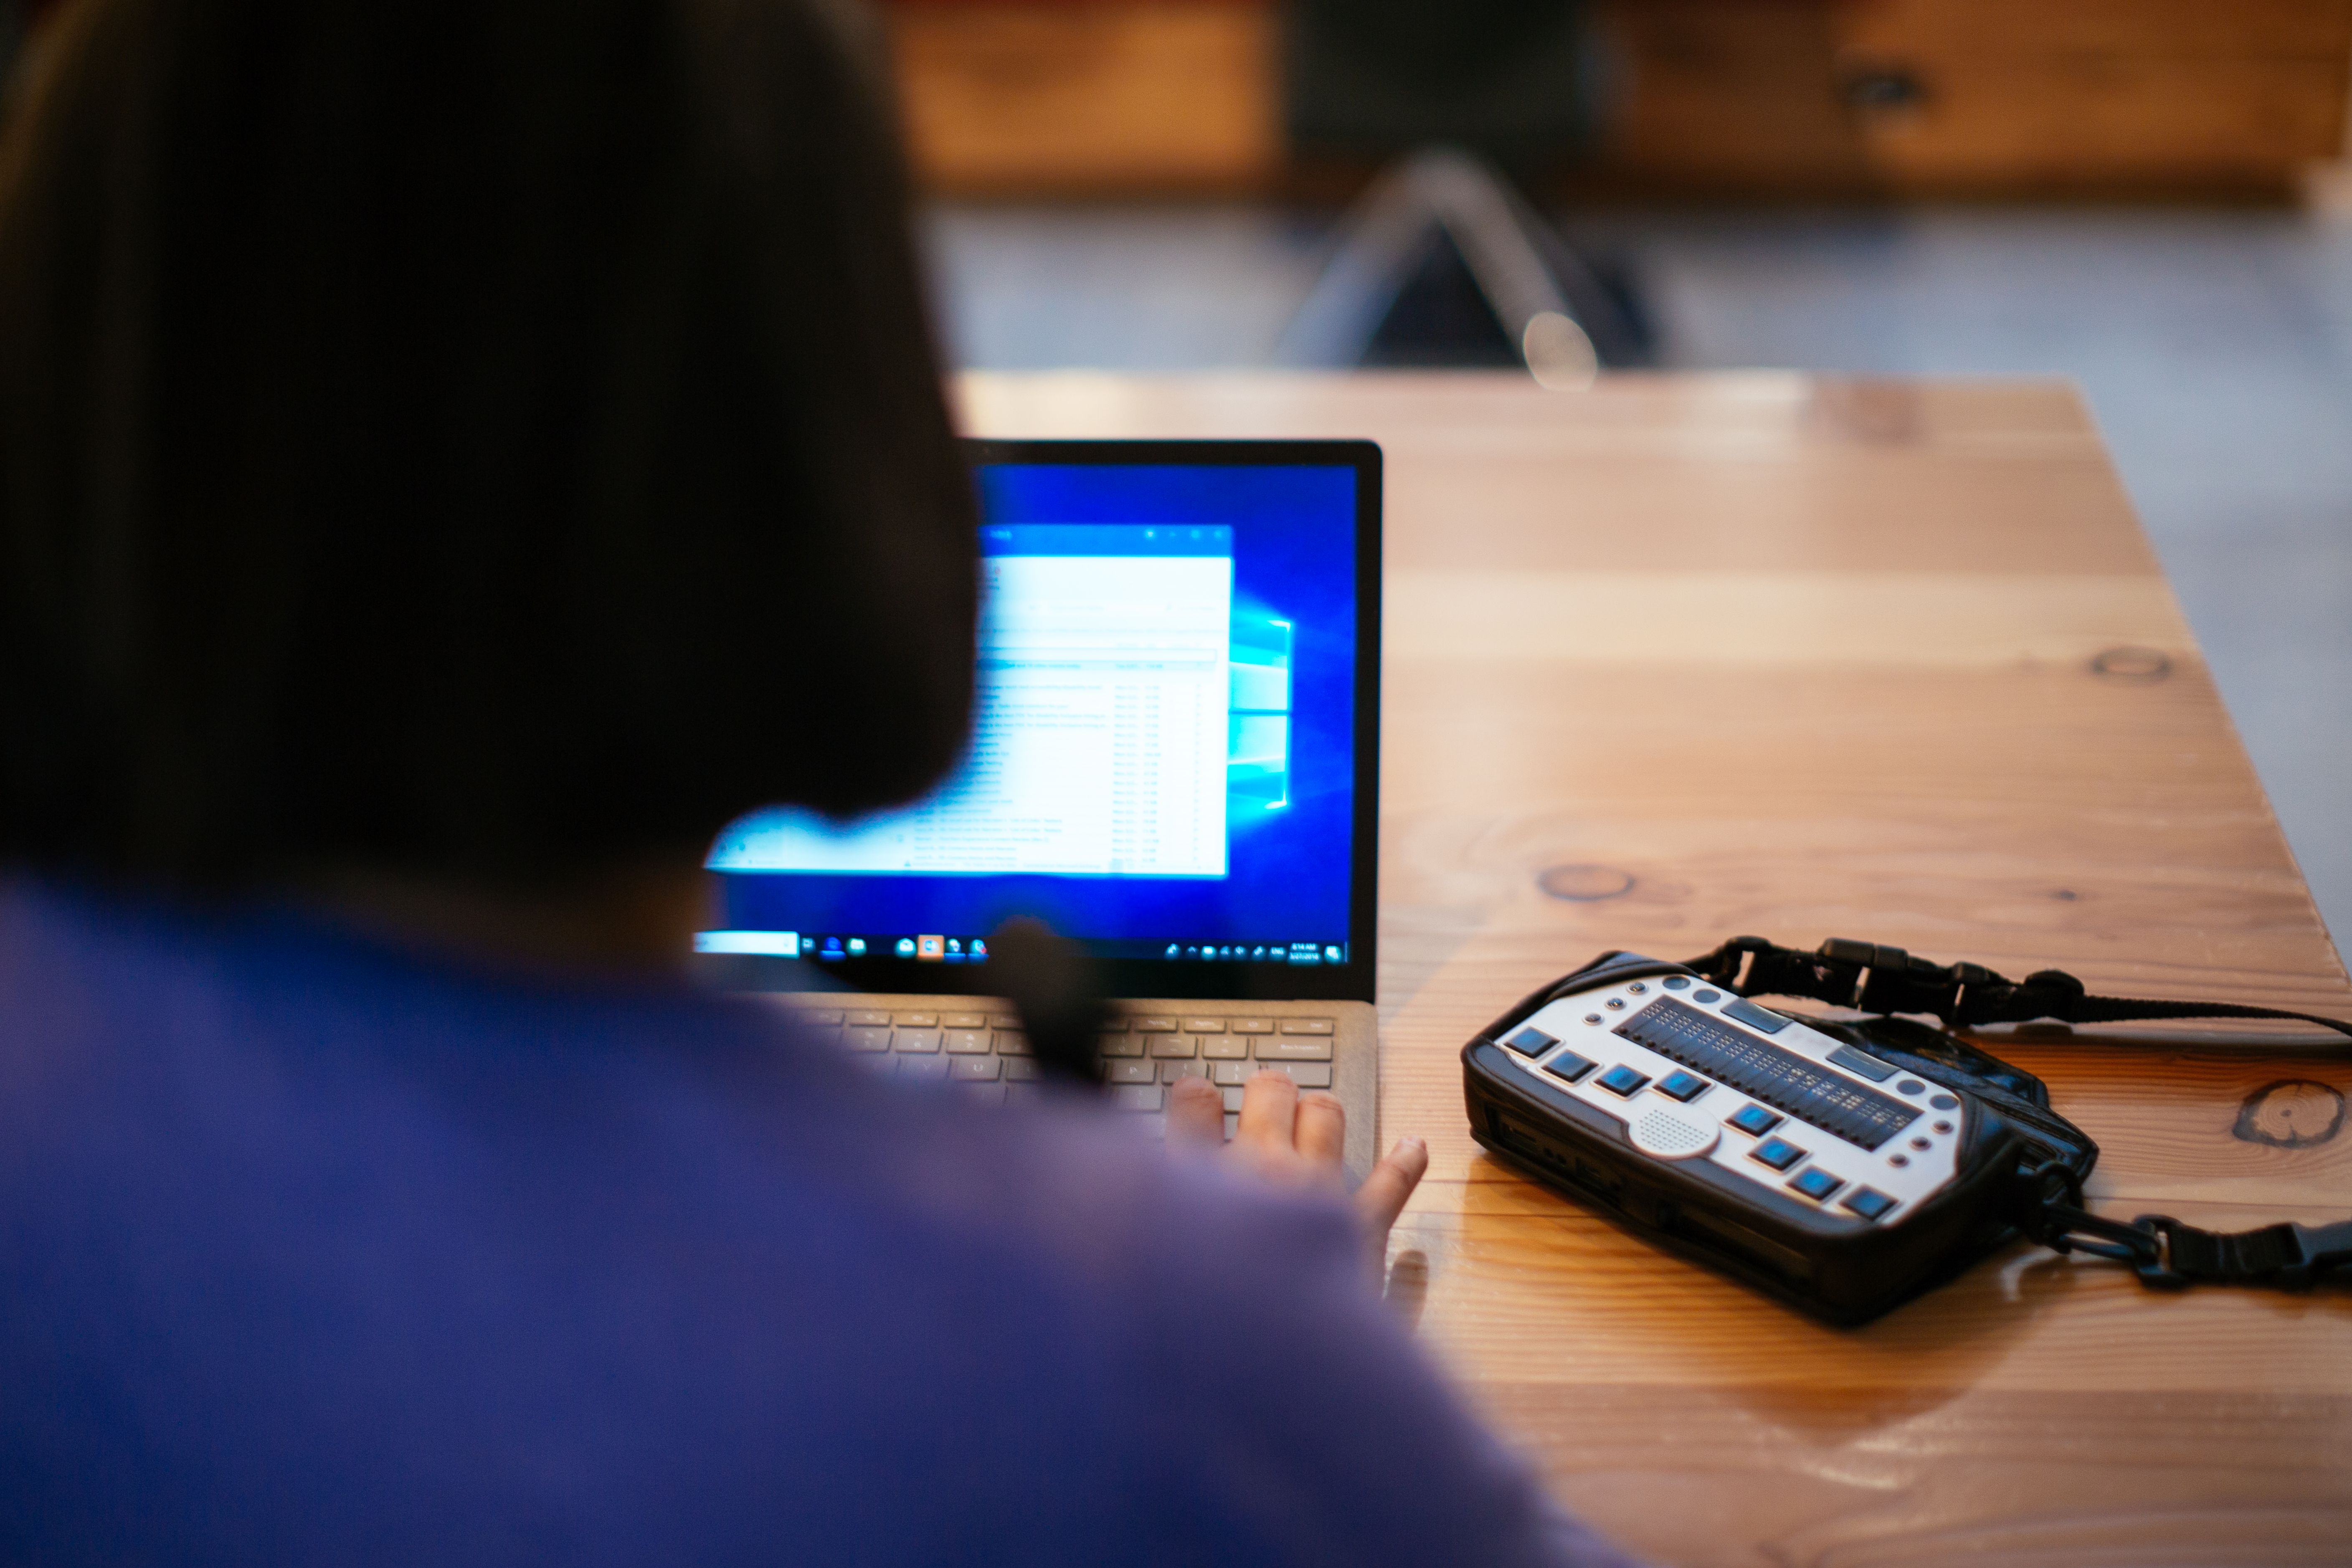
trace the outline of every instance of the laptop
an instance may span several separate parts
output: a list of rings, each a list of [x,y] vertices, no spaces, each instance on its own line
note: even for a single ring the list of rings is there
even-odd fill
[[[1018,1020],[987,985],[988,936],[1011,917],[1034,917],[1088,951],[1114,1006],[1100,1048],[1108,1103],[1154,1127],[1178,1079],[1204,1076],[1224,1091],[1229,1135],[1247,1077],[1268,1067],[1339,1097],[1348,1113],[1345,1166],[1360,1181],[1377,1148],[1377,1047],[1374,1010],[1381,468],[1378,447],[1360,441],[968,441],[981,506],[982,593],[974,733],[961,763],[916,805],[842,824],[793,807],[758,810],[727,827],[709,855],[724,915],[697,940],[707,977],[731,989],[766,991],[884,1072],[943,1082],[992,1105],[1041,1091]]]

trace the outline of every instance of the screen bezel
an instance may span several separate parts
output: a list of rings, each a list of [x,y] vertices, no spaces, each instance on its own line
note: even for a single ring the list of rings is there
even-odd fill
[[[1353,774],[1358,782],[1351,814],[1349,958],[1342,963],[1297,966],[1233,962],[1097,959],[1095,978],[1107,995],[1179,999],[1375,1000],[1377,963],[1378,784],[1381,600],[1382,455],[1370,440],[1113,440],[965,438],[961,442],[969,466],[1022,465],[1348,467],[1355,470],[1357,630]],[[737,989],[802,989],[828,983],[866,992],[924,994],[990,994],[986,965],[961,965],[870,954],[822,963],[729,955],[698,955],[697,965],[715,981]]]

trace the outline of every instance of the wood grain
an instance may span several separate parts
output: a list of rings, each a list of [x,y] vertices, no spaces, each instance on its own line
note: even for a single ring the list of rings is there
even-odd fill
[[[1572,184],[1598,191],[1895,194],[2284,190],[2309,163],[2340,154],[2352,29],[2350,0],[1622,0],[1599,6],[1618,81],[1607,132]],[[1278,12],[1269,0],[899,0],[887,10],[901,103],[915,165],[929,187],[956,195],[1113,195],[1169,192],[1266,193],[1293,173],[1281,132]],[[1874,99],[1858,84],[1899,78],[1918,90],[1901,101]]]
[[[909,153],[921,179],[933,189],[971,195],[1122,193],[1209,190],[1230,194],[1263,188],[1275,178],[1281,161],[1273,16],[1264,7],[1196,1],[1098,5],[1021,4],[899,6],[887,15]]]
[[[1392,1242],[1421,1270],[1421,1333],[1575,1507],[1632,1547],[1671,1563],[2339,1563],[2352,1525],[2352,1291],[2149,1293],[2123,1270],[2021,1247],[1861,1331],[1825,1329],[1654,1251],[1478,1152],[1462,1115],[1459,1046],[1517,997],[1608,947],[1685,958],[1743,931],[1804,944],[1843,934],[2019,973],[2053,963],[2123,994],[2232,999],[2352,1016],[2348,984],[2188,631],[2074,395],[2048,383],[1848,384],[1781,376],[1613,378],[1589,395],[1546,394],[1511,376],[1117,378],[966,376],[957,393],[968,426],[995,435],[1369,435],[1387,452],[1390,597],[1384,668],[1381,969],[1383,1133],[1427,1136],[1433,1167]],[[2352,1215],[2352,1134],[2299,1147],[2242,1137],[2242,1110],[2279,1082],[2317,1085],[2264,1123],[2274,1136],[2313,1131],[2327,1093],[2352,1097],[2352,1060],[2293,1025],[1999,1031],[1993,1047],[2048,1079],[2055,1100],[2103,1145],[2094,1206],[2223,1228]],[[1536,883],[1551,866],[1601,867],[1605,899],[1561,900]],[[2123,644],[2164,656],[2111,675],[2094,659]]]

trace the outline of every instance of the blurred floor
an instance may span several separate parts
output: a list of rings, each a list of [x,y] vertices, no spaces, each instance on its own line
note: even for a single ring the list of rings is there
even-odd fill
[[[1619,214],[1571,222],[1577,238],[1627,261],[1656,316],[1667,366],[1775,366],[1875,374],[2070,375],[2084,386],[2340,950],[2352,941],[2352,222],[2289,212],[1960,209],[1874,213]],[[1318,221],[1257,208],[948,208],[934,213],[930,229],[946,330],[955,359],[971,367],[1181,369],[1261,363],[1315,274],[1326,232]]]

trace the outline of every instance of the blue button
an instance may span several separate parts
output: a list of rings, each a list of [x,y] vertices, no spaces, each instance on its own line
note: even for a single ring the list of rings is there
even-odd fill
[[[1531,1026],[1510,1037],[1505,1043],[1512,1048],[1529,1058],[1540,1056],[1542,1052],[1558,1043],[1557,1038]]]
[[[1760,1136],[1780,1124],[1784,1118],[1759,1105],[1751,1104],[1727,1119],[1729,1126],[1753,1136]]]
[[[1790,1182],[1789,1186],[1801,1194],[1817,1202],[1822,1201],[1844,1184],[1843,1181],[1816,1167],[1803,1172]]]
[[[1565,1051],[1545,1064],[1545,1070],[1572,1084],[1591,1071],[1595,1065],[1591,1060],[1570,1051]]]
[[[1895,1205],[1895,1200],[1873,1189],[1859,1186],[1844,1197],[1843,1205],[1868,1220],[1876,1220]]]
[[[1660,1092],[1679,1101],[1687,1102],[1693,1100],[1712,1087],[1708,1081],[1684,1071],[1676,1071],[1660,1081],[1657,1088]]]
[[[1689,977],[1683,975],[1671,975],[1664,978],[1661,983],[1665,989],[1673,991],[1680,991],[1688,987],[1691,984]]]
[[[1721,993],[1709,989],[1702,989],[1693,994],[1693,1000],[1704,1004],[1710,1004],[1719,999]]]
[[[1625,1065],[1618,1064],[1596,1080],[1600,1086],[1622,1096],[1630,1097],[1650,1080],[1646,1076]]]
[[[1751,1156],[1776,1171],[1786,1171],[1805,1158],[1806,1151],[1779,1137],[1764,1139],[1751,1152]]]

